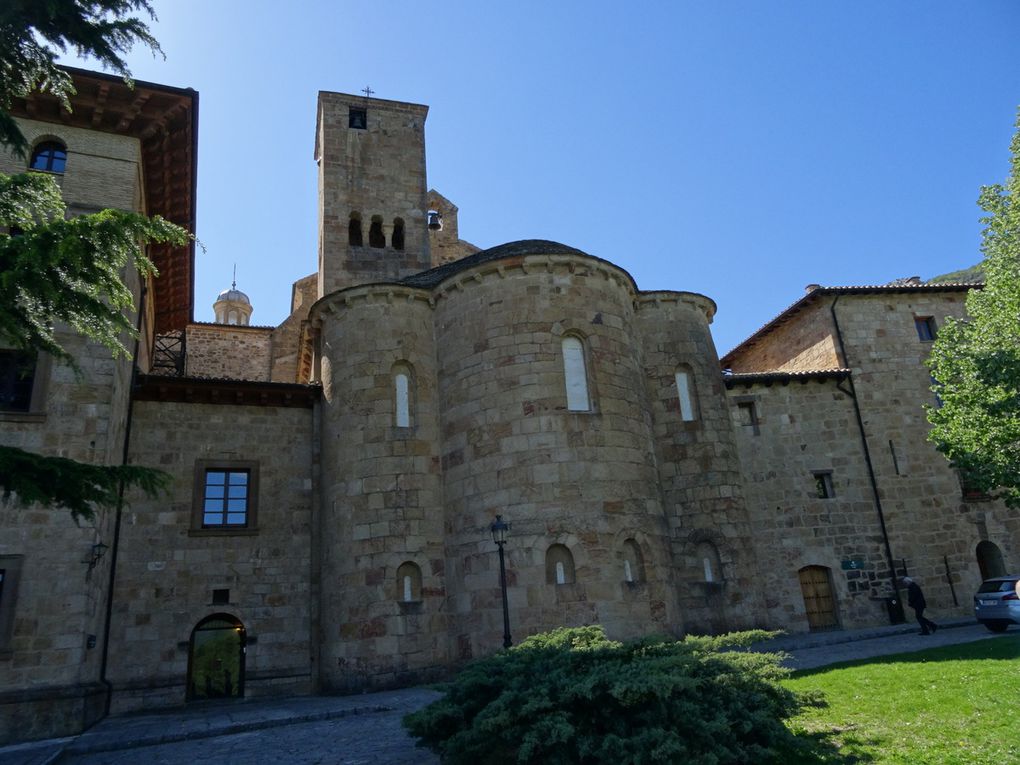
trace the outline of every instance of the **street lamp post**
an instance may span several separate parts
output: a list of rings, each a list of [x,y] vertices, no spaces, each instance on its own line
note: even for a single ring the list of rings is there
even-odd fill
[[[510,630],[504,549],[510,525],[502,520],[502,516],[497,514],[495,520],[490,527],[493,540],[498,548],[500,568],[500,578],[502,597],[504,632],[503,646],[508,649],[512,644]]]

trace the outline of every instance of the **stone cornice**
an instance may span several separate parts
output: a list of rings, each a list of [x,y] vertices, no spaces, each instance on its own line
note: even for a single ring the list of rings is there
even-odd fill
[[[186,377],[178,377],[138,374],[132,397],[137,401],[151,401],[229,405],[285,407],[311,408],[320,397],[321,387],[317,385]]]

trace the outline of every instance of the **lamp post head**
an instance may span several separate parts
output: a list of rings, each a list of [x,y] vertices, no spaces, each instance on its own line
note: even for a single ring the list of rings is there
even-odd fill
[[[495,519],[490,527],[493,540],[496,545],[501,547],[506,541],[510,527],[510,525],[503,520],[501,515],[497,514]]]

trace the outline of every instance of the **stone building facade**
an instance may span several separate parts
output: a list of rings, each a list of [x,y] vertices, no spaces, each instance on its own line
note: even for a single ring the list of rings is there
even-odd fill
[[[277,327],[251,326],[252,304],[236,286],[217,297],[217,323],[193,321],[193,249],[154,251],[163,276],[147,286],[134,369],[76,338],[66,338],[87,371],[84,382],[40,358],[33,373],[37,394],[0,412],[1,443],[103,464],[145,463],[171,474],[171,490],[156,501],[133,495],[80,529],[61,511],[4,504],[0,532],[0,741],[78,731],[105,713],[218,697],[347,691],[428,680],[503,645],[503,620],[498,561],[488,529],[497,513],[513,525],[506,549],[509,614],[514,639],[556,626],[601,623],[614,638],[763,627],[799,630],[855,627],[889,622],[895,568],[919,578],[937,612],[965,614],[981,574],[1020,564],[1020,519],[997,502],[964,496],[953,472],[927,442],[922,403],[932,401],[921,334],[962,310],[967,285],[816,288],[720,361],[709,330],[716,304],[692,292],[642,290],[618,265],[555,242],[530,240],[481,249],[459,238],[457,207],[425,182],[425,106],[321,92],[316,132],[320,241],[317,271],[294,284],[291,315]],[[130,92],[114,78],[75,70],[80,103],[67,121],[41,96],[15,106],[32,144],[56,143],[67,153],[59,178],[73,213],[109,206],[164,214],[193,226],[197,93],[143,83]],[[21,171],[24,162],[3,156],[4,172]]]

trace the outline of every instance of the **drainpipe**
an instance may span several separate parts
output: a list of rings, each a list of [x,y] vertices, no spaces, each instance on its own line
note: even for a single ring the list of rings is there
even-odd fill
[[[106,688],[106,699],[104,707],[104,716],[108,716],[111,710],[113,686],[107,677],[115,579],[123,514],[125,486],[123,479],[119,483],[112,544],[110,551],[110,565],[108,582],[100,673],[100,681]],[[137,361],[141,335],[142,322],[145,311],[148,288],[142,280],[136,324],[136,335],[132,357],[131,377],[129,387],[121,465],[128,465],[130,439],[133,411],[133,393],[137,377]]]
[[[875,506],[877,512],[890,574],[891,583],[896,601],[902,605],[897,579],[895,565],[881,501],[858,399],[855,388],[852,372],[847,379],[849,386],[849,390],[843,388],[841,383],[836,384],[837,389],[849,396],[852,402],[857,423]],[[843,337],[836,313],[836,305],[841,296],[837,294],[830,306],[830,311],[838,343],[843,365],[847,370],[851,368],[847,354]]]

